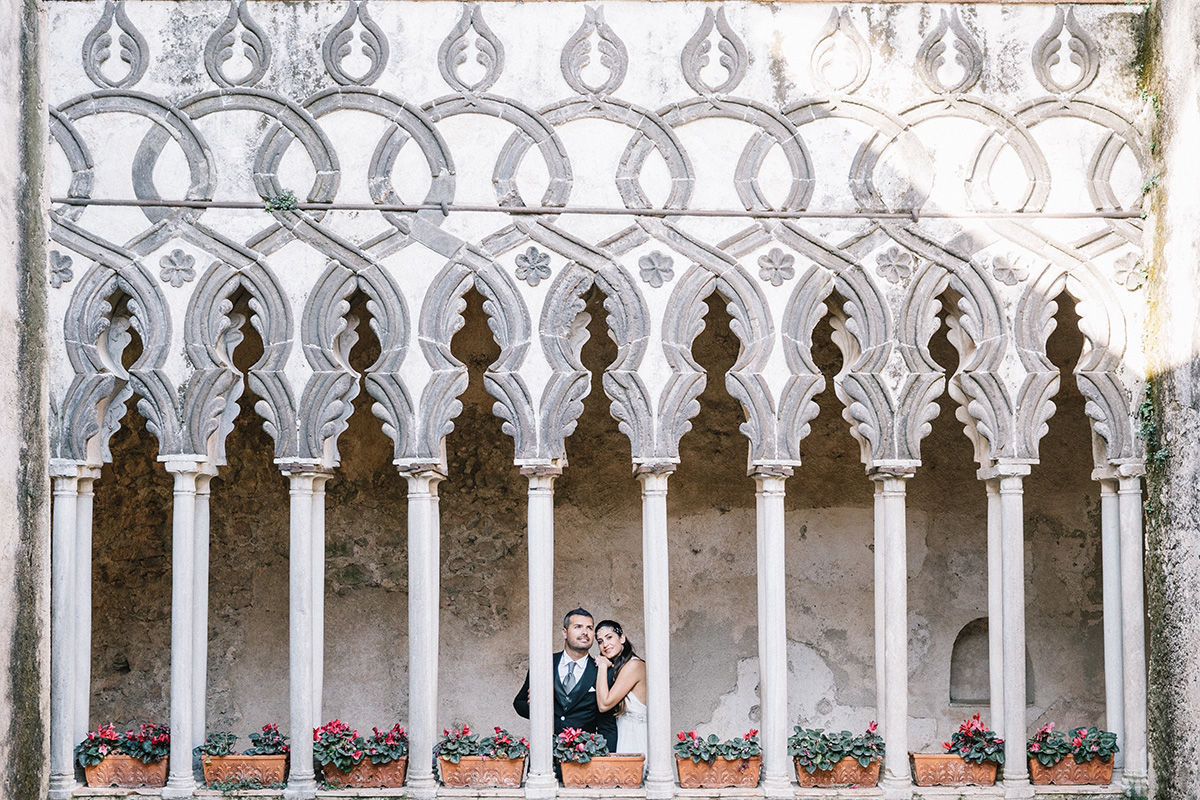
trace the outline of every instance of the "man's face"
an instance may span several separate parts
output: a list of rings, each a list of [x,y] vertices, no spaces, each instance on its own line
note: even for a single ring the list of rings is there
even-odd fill
[[[564,640],[567,646],[573,650],[581,652],[587,651],[591,647],[593,640],[593,621],[590,617],[579,615],[574,615],[569,618],[567,627],[563,629]]]

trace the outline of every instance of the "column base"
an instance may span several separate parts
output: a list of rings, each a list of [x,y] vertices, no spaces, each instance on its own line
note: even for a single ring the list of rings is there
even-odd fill
[[[289,776],[286,786],[282,792],[283,796],[286,800],[309,800],[316,797],[317,785],[313,776],[298,779]]]
[[[1149,784],[1148,777],[1144,775],[1140,775],[1123,773],[1121,783],[1123,787],[1125,796],[1129,800],[1144,800],[1149,797]]]
[[[51,775],[49,781],[49,786],[47,796],[48,800],[69,800],[72,796],[75,790],[79,785],[73,775]]]
[[[913,796],[913,786],[911,779],[899,778],[890,778],[885,776],[879,783],[882,797],[886,800],[910,800]]]
[[[1002,783],[1006,800],[1031,800],[1034,796],[1034,788],[1027,778],[1021,778],[1017,779],[1004,779]]]
[[[552,772],[548,774],[531,774],[527,777],[525,787],[525,795],[528,800],[551,800],[556,797],[558,788],[558,781]]]
[[[406,781],[406,787],[414,800],[432,800],[436,797],[438,785],[432,774],[413,777],[411,775]]]
[[[785,776],[765,776],[762,781],[761,785],[764,796],[768,800],[790,800],[795,797],[795,790],[790,779]]]
[[[669,800],[674,797],[676,787],[674,778],[648,777],[644,783],[646,800]]]
[[[190,774],[185,777],[173,775],[169,776],[166,784],[162,790],[162,798],[192,798],[197,787],[194,778]]]

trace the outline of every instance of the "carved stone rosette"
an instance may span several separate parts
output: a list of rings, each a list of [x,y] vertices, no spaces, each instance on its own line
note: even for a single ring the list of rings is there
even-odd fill
[[[440,757],[438,761],[442,784],[452,787],[508,787],[515,788],[521,786],[526,758],[507,759],[478,756],[462,756],[457,764]]]
[[[1111,783],[1113,774],[1113,763],[1111,758],[1107,763],[1097,759],[1084,763],[1077,763],[1072,755],[1051,766],[1043,766],[1035,759],[1029,759],[1031,782],[1036,785],[1107,785]]]
[[[636,788],[642,785],[646,757],[640,754],[616,754],[596,757],[586,764],[561,761],[562,778],[564,787],[583,788]]]
[[[164,758],[157,763],[145,764],[140,759],[125,755],[108,755],[99,764],[84,768],[86,782],[89,787],[109,787],[114,786],[124,788],[163,787],[167,781],[168,759]]]
[[[796,759],[796,772],[799,785],[805,788],[843,786],[871,787],[877,785],[881,764],[879,760],[871,761],[867,767],[862,767],[855,758],[849,756],[838,760],[830,770],[817,770],[810,773]]]
[[[994,785],[997,771],[997,764],[990,762],[977,764],[966,761],[958,755],[939,753],[910,753],[916,785],[921,786],[929,786]]]
[[[277,755],[246,755],[206,756],[202,757],[202,767],[205,784],[211,784],[218,781],[245,780],[256,780],[264,785],[284,783],[286,774],[287,754]]]
[[[344,788],[398,788],[403,786],[406,774],[407,757],[401,757],[392,762],[377,765],[366,759],[348,772],[343,772],[331,764],[323,766],[322,770],[326,782]]]
[[[682,788],[711,788],[754,787],[758,785],[761,766],[761,755],[752,757],[730,760],[718,758],[711,762],[695,762],[690,759],[676,757],[679,775],[679,783]]]

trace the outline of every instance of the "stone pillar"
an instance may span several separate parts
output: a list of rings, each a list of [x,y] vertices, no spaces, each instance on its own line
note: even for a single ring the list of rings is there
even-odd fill
[[[676,466],[670,463],[636,465],[636,473],[642,484],[643,578],[647,679],[648,731],[647,772],[645,787],[647,800],[673,797],[675,788],[674,767],[672,746],[670,676],[670,614],[669,591],[670,579],[668,551],[666,500],[668,481]]]
[[[1122,467],[1118,488],[1120,527],[1120,560],[1123,679],[1124,690],[1124,786],[1128,792],[1145,794],[1148,788],[1146,681],[1143,562],[1142,497],[1140,467],[1129,465]]]
[[[1124,698],[1122,626],[1122,598],[1120,532],[1120,514],[1116,479],[1102,478],[1098,480],[1100,486],[1101,514],[1104,649],[1106,714],[1105,728],[1117,734],[1120,749],[1114,757],[1114,782],[1119,785],[1125,758]]]
[[[312,715],[314,726],[322,724],[324,635],[325,545],[325,486],[331,476],[317,472],[313,477],[311,544],[311,566],[313,601],[312,618],[312,700],[313,706]]]
[[[76,575],[73,569],[73,557],[76,543],[79,484],[77,467],[74,462],[56,462],[52,464],[53,490],[53,512],[51,542],[51,607],[50,758],[49,799],[54,800],[67,800],[75,786],[75,771],[73,762],[75,701],[75,680],[76,655],[74,651],[74,595]]]
[[[793,474],[790,466],[758,467],[751,473],[756,483],[756,501],[759,667],[763,765],[762,785],[765,798],[792,798],[791,774],[792,764],[787,751],[789,726],[788,707],[788,666],[786,618],[785,505],[785,479]]]
[[[172,550],[171,563],[172,585],[171,604],[170,727],[173,732],[170,749],[170,771],[163,792],[164,797],[191,797],[196,787],[194,778],[191,737],[193,730],[193,638],[195,575],[195,523],[197,480],[201,465],[199,456],[160,456],[167,471],[174,475],[172,518]]]
[[[193,725],[191,736],[191,747],[201,745],[205,738],[207,690],[207,664],[209,624],[210,506],[210,488],[212,478],[216,476],[215,468],[205,465],[204,469],[196,478],[194,561],[194,609],[192,657],[192,705]]]
[[[988,480],[984,482],[987,497],[987,574],[990,716],[989,723],[995,731],[1004,731],[1004,676],[1003,643],[1004,618],[1003,613],[1003,578],[1001,506],[998,481]]]
[[[897,471],[872,470],[871,477],[879,485],[876,509],[883,521],[876,525],[882,529],[884,549],[884,684],[883,728],[886,732],[886,752],[881,783],[883,797],[889,800],[912,797],[912,785],[908,754],[908,663],[906,481],[912,474],[911,470]]]
[[[561,467],[553,464],[523,467],[520,472],[528,478],[528,515],[527,534],[528,556],[530,711],[531,739],[530,767],[526,785],[526,796],[530,798],[553,798],[557,791],[557,782],[553,770],[552,745],[554,738],[553,666],[549,654],[554,652],[554,500],[553,489],[555,478],[561,474]]]
[[[874,561],[874,629],[876,695],[876,717],[879,735],[886,739],[885,713],[886,701],[886,651],[885,642],[886,620],[886,545],[884,535],[884,515],[882,503],[883,486],[881,481],[874,481],[873,551]]]
[[[313,712],[313,647],[315,605],[321,600],[315,596],[312,577],[313,511],[314,483],[323,475],[312,465],[285,465],[284,472],[289,478],[290,512],[289,553],[289,694],[291,751],[289,774],[284,794],[288,799],[315,797],[316,787],[313,767],[311,731],[316,727]]]
[[[99,479],[101,472],[99,467],[85,466],[78,469],[78,496],[76,516],[76,538],[74,554],[75,576],[75,594],[73,619],[75,640],[74,649],[75,656],[74,673],[75,696],[73,718],[74,739],[79,742],[90,729],[90,691],[92,619],[92,542],[94,503],[94,482]]]
[[[401,471],[408,483],[408,577],[409,709],[408,713],[410,752],[407,785],[416,800],[427,800],[436,796],[437,786],[432,767],[431,756],[436,737],[438,649],[437,621],[440,603],[440,573],[437,486],[445,478],[437,464],[411,466]]]
[[[994,467],[990,475],[998,484],[1000,511],[1000,537],[1003,631],[1002,638],[1004,727],[998,731],[1005,740],[1006,754],[1003,775],[1005,796],[1009,798],[1032,797],[1026,754],[1026,695],[1025,582],[1023,509],[1023,477],[1031,472],[1028,464],[1006,464]]]

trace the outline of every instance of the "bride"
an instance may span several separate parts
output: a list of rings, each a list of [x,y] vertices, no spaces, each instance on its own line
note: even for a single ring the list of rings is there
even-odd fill
[[[602,713],[617,707],[617,745],[622,753],[647,753],[646,663],[635,653],[632,643],[627,639],[620,624],[612,620],[603,620],[594,628],[599,650],[596,660],[598,668],[595,686],[598,708]]]

